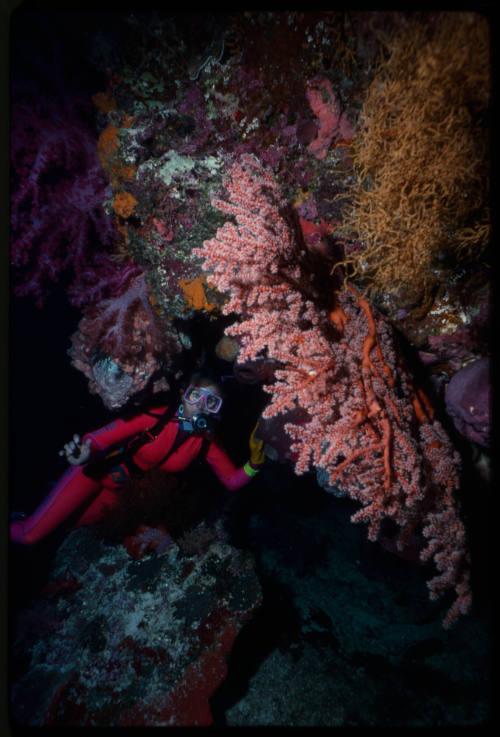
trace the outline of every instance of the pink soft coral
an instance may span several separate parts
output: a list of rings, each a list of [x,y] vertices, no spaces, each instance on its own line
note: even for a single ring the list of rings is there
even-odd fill
[[[98,393],[107,407],[114,409],[123,405],[131,396],[144,389],[155,373],[160,371],[162,357],[165,361],[180,348],[178,340],[172,329],[162,323],[151,302],[145,274],[132,272],[120,293],[113,295],[86,309],[76,332],[72,337],[72,346],[69,352],[73,365],[88,377],[90,393]],[[164,384],[155,388],[167,388]]]
[[[319,159],[324,159],[334,138],[350,142],[354,134],[354,128],[344,112],[340,112],[340,105],[329,80],[325,78],[310,80],[306,95],[312,110],[319,120],[319,129],[316,137],[308,146],[309,151]]]

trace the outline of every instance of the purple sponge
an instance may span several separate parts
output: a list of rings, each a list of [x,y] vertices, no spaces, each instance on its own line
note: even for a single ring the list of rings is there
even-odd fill
[[[454,375],[448,385],[445,399],[447,412],[451,416],[458,431],[467,438],[485,447],[490,447],[490,358],[482,358],[465,366]]]

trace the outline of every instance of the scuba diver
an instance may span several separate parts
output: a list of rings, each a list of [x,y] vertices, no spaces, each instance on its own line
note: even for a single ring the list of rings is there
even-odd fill
[[[186,468],[202,453],[220,481],[230,490],[237,490],[249,482],[259,471],[265,460],[262,441],[255,441],[255,427],[250,437],[250,458],[241,468],[236,468],[216,438],[213,429],[223,403],[221,388],[217,382],[196,373],[183,393],[181,405],[175,411],[164,405],[126,420],[121,418],[80,438],[76,434],[59,454],[65,456],[70,466],[49,494],[29,517],[12,521],[10,525],[10,540],[25,545],[33,545],[45,537],[71,516],[76,515],[75,527],[92,525],[112,513],[119,505],[120,486],[129,478],[139,478],[155,467],[167,472],[177,472]]]

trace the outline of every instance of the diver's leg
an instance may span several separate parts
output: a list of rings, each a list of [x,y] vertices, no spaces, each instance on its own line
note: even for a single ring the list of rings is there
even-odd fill
[[[118,506],[119,502],[117,491],[113,488],[104,488],[85,510],[75,523],[75,527],[88,526],[92,525],[106,517]]]
[[[33,514],[26,519],[12,522],[10,526],[10,539],[21,544],[30,545],[36,543],[50,533],[78,509],[80,505],[89,500],[101,489],[101,482],[93,480],[83,474],[83,467],[70,467]]]

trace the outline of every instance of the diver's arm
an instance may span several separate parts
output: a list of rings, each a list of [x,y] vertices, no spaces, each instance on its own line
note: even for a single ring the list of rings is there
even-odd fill
[[[102,450],[113,444],[130,437],[137,433],[151,428],[156,422],[167,407],[159,407],[154,409],[154,415],[147,413],[143,413],[128,420],[118,418],[105,426],[85,435],[83,441],[91,439],[91,451]]]
[[[258,469],[250,469],[248,463],[239,468],[234,468],[232,472],[228,473],[229,469],[225,463],[221,468],[220,457],[216,460],[207,454],[207,460],[215,474],[224,486],[229,490],[234,491],[239,489],[246,485],[258,471]]]
[[[228,490],[235,490],[241,488],[249,482],[259,471],[262,467],[265,461],[265,455],[263,452],[263,441],[255,441],[255,435],[256,425],[250,437],[250,459],[241,468],[236,468],[225,451],[218,443],[212,442],[207,453],[206,459],[219,479]]]
[[[107,425],[84,435],[81,441],[79,436],[75,434],[72,441],[66,444],[59,454],[66,457],[69,464],[75,466],[85,464],[94,452],[103,450],[113,444],[130,437],[153,426],[158,418],[168,408],[160,407],[155,409],[154,415],[147,413],[143,413],[128,420],[118,418]]]
[[[229,476],[224,475],[215,464],[211,463],[212,468],[219,479],[228,490],[234,491],[239,489],[246,485],[258,471],[258,469],[253,470],[253,473],[249,473],[248,463],[240,468],[235,469],[234,473]]]

